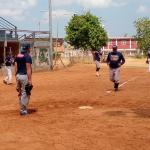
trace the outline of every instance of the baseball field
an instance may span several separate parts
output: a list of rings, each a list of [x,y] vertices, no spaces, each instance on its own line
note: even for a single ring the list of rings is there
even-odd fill
[[[129,59],[124,67],[121,68],[121,81],[118,93],[113,91],[113,85],[109,80],[108,67],[104,64],[102,65],[100,78],[95,76],[95,64],[76,64],[68,68],[50,72],[39,72],[33,73],[33,84],[34,86],[29,106],[29,115],[25,116],[19,116],[19,107],[17,95],[15,88],[15,78],[14,80],[14,84],[10,85],[3,85],[3,75],[0,76],[0,150],[150,150],[150,74],[144,60],[136,60]]]

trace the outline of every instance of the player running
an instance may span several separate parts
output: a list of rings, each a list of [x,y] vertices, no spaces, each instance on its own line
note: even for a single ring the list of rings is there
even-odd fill
[[[114,87],[115,91],[118,91],[119,82],[120,78],[120,67],[125,63],[125,59],[121,52],[118,52],[117,49],[117,45],[113,45],[112,49],[113,51],[109,53],[106,61],[109,66],[110,79],[113,83],[114,81]]]
[[[96,68],[96,76],[100,76],[99,72],[100,68],[100,60],[102,55],[102,51],[100,50],[96,50],[98,51],[93,51],[93,58],[95,62]]]

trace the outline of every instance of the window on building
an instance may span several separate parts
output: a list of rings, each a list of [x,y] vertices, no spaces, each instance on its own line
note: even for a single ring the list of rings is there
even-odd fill
[[[122,45],[126,45],[126,40],[123,40],[122,43]]]

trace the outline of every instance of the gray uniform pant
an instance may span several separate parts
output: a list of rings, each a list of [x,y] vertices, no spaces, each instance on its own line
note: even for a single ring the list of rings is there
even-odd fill
[[[25,85],[28,83],[28,79],[27,75],[21,75],[17,74],[16,79],[17,83],[17,87],[16,87],[19,93],[18,97],[19,95],[19,101],[21,109],[27,109],[27,108],[29,101],[29,97],[26,93],[25,89]]]
[[[11,66],[6,66],[5,69],[6,67],[7,74],[4,80],[8,83],[6,84],[12,83],[12,70]]]
[[[96,67],[97,68],[95,69],[100,68],[100,61],[95,60]]]
[[[109,69],[110,79],[111,81],[117,83],[119,83],[120,79],[120,68],[117,68],[113,69],[115,68],[111,68]]]

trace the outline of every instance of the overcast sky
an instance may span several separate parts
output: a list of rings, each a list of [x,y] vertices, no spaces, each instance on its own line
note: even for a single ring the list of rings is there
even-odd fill
[[[65,33],[64,29],[71,16],[76,13],[77,14],[81,14],[86,11],[90,10],[92,14],[102,18],[105,28],[110,36],[122,36],[126,34],[130,36],[135,35],[135,30],[133,22],[139,17],[150,17],[150,0],[52,0],[53,20],[53,36],[57,36],[57,23],[58,25],[58,33],[59,37],[64,37]],[[48,10],[48,0],[0,0],[0,16],[10,21],[20,29],[37,30],[48,30],[48,12],[41,12],[44,10]]]

